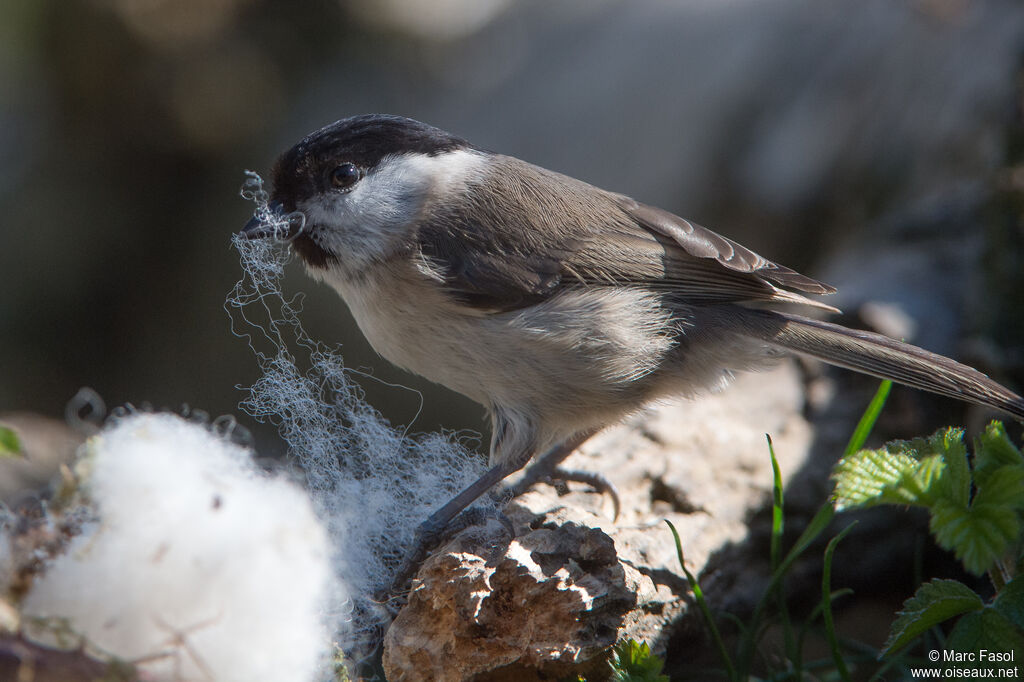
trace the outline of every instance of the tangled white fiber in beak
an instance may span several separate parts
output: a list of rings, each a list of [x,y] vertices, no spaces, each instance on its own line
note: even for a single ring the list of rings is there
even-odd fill
[[[469,451],[457,438],[445,433],[411,434],[390,424],[367,402],[352,375],[366,376],[347,369],[339,351],[309,337],[299,321],[301,297],[285,298],[280,284],[291,253],[287,246],[269,239],[249,240],[235,236],[234,246],[240,253],[244,274],[225,303],[236,334],[248,340],[264,375],[251,387],[242,408],[256,419],[276,424],[294,459],[304,471],[315,508],[328,527],[335,552],[331,563],[349,601],[338,608],[338,635],[342,648],[358,658],[378,643],[391,616],[374,594],[387,587],[414,539],[415,529],[426,517],[483,474],[486,459]],[[251,172],[242,196],[256,201],[256,215],[266,214],[266,196],[259,177]]]

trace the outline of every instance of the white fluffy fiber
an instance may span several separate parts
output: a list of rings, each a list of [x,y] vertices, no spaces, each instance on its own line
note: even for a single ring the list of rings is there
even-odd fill
[[[35,636],[58,633],[64,624],[94,647],[125,660],[139,662],[148,679],[267,682],[314,680],[329,652],[329,635],[323,624],[322,609],[333,597],[328,538],[304,491],[289,482],[266,475],[252,464],[251,453],[199,425],[170,414],[138,414],[119,420],[91,440],[83,463],[85,489],[97,516],[33,586],[22,607],[26,621],[40,617]]]
[[[236,334],[247,338],[263,373],[240,406],[257,420],[275,422],[294,459],[303,470],[316,509],[327,524],[337,553],[331,562],[349,600],[345,608],[338,608],[337,633],[341,647],[356,662],[373,652],[391,618],[376,595],[389,586],[399,565],[414,543],[417,525],[486,471],[486,461],[448,433],[412,434],[391,424],[365,400],[357,380],[366,375],[352,375],[338,350],[308,336],[300,321],[301,297],[286,298],[281,287],[290,250],[268,240],[248,240],[236,236],[234,240],[245,273],[225,302]],[[257,202],[256,216],[267,221],[266,193],[258,175],[251,173],[242,195]],[[487,496],[476,505],[494,505]]]

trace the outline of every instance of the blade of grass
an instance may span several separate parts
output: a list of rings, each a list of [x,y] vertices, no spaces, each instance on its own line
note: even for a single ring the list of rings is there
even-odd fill
[[[821,614],[823,607],[823,603],[819,601],[814,607],[803,623],[798,638],[798,653],[802,658],[804,642],[813,624]],[[841,597],[853,594],[852,590],[847,588],[834,591],[830,596],[830,602],[836,600]]]
[[[770,543],[770,550],[771,564],[773,571],[778,567],[780,558],[780,551],[782,537],[784,530],[783,506],[784,502],[782,479],[779,465],[774,451],[773,444],[770,434],[766,434],[773,474],[773,495],[772,526]]]
[[[844,452],[844,456],[852,455],[861,449],[867,440],[885,404],[892,387],[892,383],[889,379],[882,381],[873,398],[866,409],[852,435]]]
[[[749,635],[758,631],[757,625],[760,621],[768,603],[774,594],[777,587],[792,565],[824,530],[836,514],[830,503],[825,503],[818,511],[774,572],[768,586],[759,601],[750,619],[751,626],[748,631],[741,648],[740,669],[745,671],[749,669],[752,660],[757,638]]]
[[[895,655],[882,660],[876,671],[868,678],[868,682],[886,682],[886,680],[895,679],[895,676],[889,674],[892,669],[905,669],[916,665],[920,668],[931,664],[923,659],[923,657],[919,660],[908,657],[906,650],[903,650]],[[879,653],[875,651],[874,658],[874,662],[879,662]]]
[[[738,680],[734,666],[729,656],[720,632],[712,617],[712,615],[704,597],[703,592],[696,578],[685,565],[680,537],[674,525],[666,519],[666,523],[669,527],[674,539],[678,559],[692,591],[696,602],[707,624],[726,670],[729,680],[734,681]]]
[[[815,671],[823,671],[817,676],[810,679],[816,680],[833,680],[838,679],[833,675],[827,674],[834,671],[835,664],[831,657],[812,660],[807,662],[803,665],[808,672]],[[878,661],[874,657],[868,654],[855,654],[847,657],[850,662],[870,665]],[[901,676],[887,679],[906,679]]]
[[[836,669],[841,679],[845,682],[850,682],[850,675],[843,657],[835,630],[832,608],[831,572],[835,549],[840,541],[850,532],[856,522],[852,523],[831,539],[826,548],[824,555],[822,582],[822,613],[825,629],[826,638],[829,644]]]
[[[781,479],[770,438],[769,445],[776,483],[773,489],[773,524],[771,546],[773,573],[770,582],[758,603],[751,617],[750,626],[743,634],[740,650],[739,668],[745,674],[749,671],[754,655],[754,650],[759,639],[760,623],[768,603],[776,594],[791,566],[810,545],[825,529],[834,517],[835,511],[831,503],[824,504],[817,512],[791,549],[782,560],[778,561],[781,545],[782,520],[781,515],[782,504]],[[852,454],[863,447],[884,406],[893,383],[887,380],[882,382],[861,418],[846,448],[846,455]]]
[[[782,476],[770,434],[766,434],[773,474],[772,528],[770,542],[770,559],[773,572],[779,567],[784,527],[784,496]],[[785,651],[792,667],[794,679],[801,679],[800,662],[796,643],[785,597],[784,581],[780,580],[776,591],[777,605],[783,637]]]

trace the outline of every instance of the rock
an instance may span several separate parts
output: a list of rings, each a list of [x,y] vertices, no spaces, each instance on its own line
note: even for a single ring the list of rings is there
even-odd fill
[[[771,433],[784,476],[800,469],[811,444],[811,430],[801,415],[803,390],[795,366],[788,362],[772,372],[742,375],[728,390],[692,401],[654,407],[594,438],[565,463],[569,467],[605,473],[619,489],[623,509],[618,519],[610,519],[610,500],[574,483],[566,495],[541,485],[509,503],[504,511],[517,528],[517,537],[510,541],[499,523],[469,527],[424,562],[405,605],[386,634],[383,663],[388,680],[435,680],[560,678],[603,667],[606,649],[620,638],[636,638],[663,649],[671,625],[689,610],[688,585],[679,567],[672,536],[663,520],[671,520],[680,534],[689,569],[701,575],[714,555],[747,538],[749,517],[770,502],[772,475],[765,433]]]
[[[388,680],[426,679],[458,680],[510,666],[544,670],[556,676],[570,673],[569,666],[591,658],[616,640],[616,627],[607,627],[635,606],[643,582],[636,570],[627,571],[618,560],[612,539],[603,532],[569,521],[563,524],[535,529],[500,547],[481,550],[476,537],[463,535],[426,563],[418,577],[420,583],[387,635]],[[423,629],[424,619],[431,626]]]

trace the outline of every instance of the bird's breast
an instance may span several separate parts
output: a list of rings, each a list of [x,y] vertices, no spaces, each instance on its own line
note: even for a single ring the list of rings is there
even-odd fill
[[[479,372],[481,361],[474,351],[481,330],[432,283],[395,269],[385,272],[380,268],[379,276],[357,280],[324,277],[344,299],[361,331],[376,352],[393,364],[457,391],[484,405],[489,405],[487,389],[471,377]]]
[[[424,277],[391,275],[357,282],[328,280],[344,298],[365,337],[382,357],[401,367],[461,393],[486,406],[505,406],[537,414],[539,419],[572,422],[630,411],[646,398],[645,379],[656,373],[674,346],[679,326],[654,293],[624,288],[587,288],[562,292],[541,303],[510,312],[489,314],[461,305]]]

